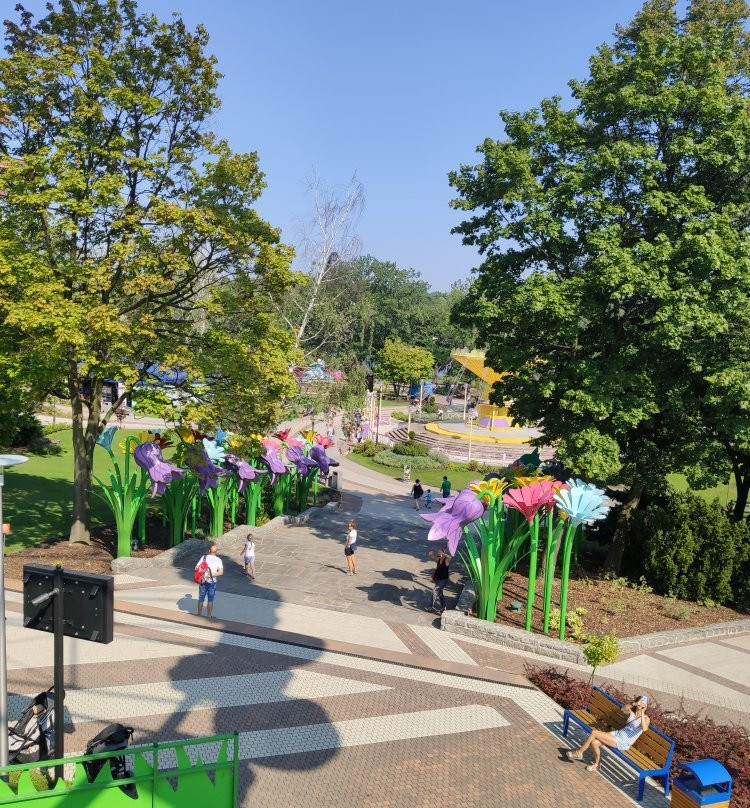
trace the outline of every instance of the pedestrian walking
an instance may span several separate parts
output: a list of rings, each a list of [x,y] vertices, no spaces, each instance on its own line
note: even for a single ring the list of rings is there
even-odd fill
[[[332,422],[328,425],[327,436],[329,440],[333,440],[335,435],[335,430]]]
[[[419,501],[423,495],[424,491],[419,479],[416,479],[413,485],[411,490],[411,494],[414,500],[414,504],[415,510],[420,511]]]
[[[345,548],[345,555],[348,567],[348,575],[357,574],[356,566],[357,567],[355,554],[357,538],[358,534],[355,521],[351,520],[348,524],[348,530]]]
[[[444,498],[448,498],[451,494],[451,482],[449,481],[447,476],[444,476],[441,485],[441,496]]]
[[[356,439],[357,443],[361,443],[363,435],[362,427],[358,426],[356,432]]]
[[[201,557],[195,567],[194,579],[199,585],[199,596],[197,610],[198,617],[202,615],[204,599],[207,602],[207,617],[212,620],[213,605],[217,587],[217,580],[223,573],[223,563],[217,554],[218,550],[216,544],[212,544],[207,554]]]
[[[240,554],[244,557],[244,570],[243,574],[246,576],[250,575],[251,580],[254,580],[256,576],[255,569],[255,544],[252,538],[252,534],[248,534]]]
[[[424,495],[424,499],[427,509],[430,509],[434,498],[430,489],[428,489]]]
[[[450,580],[449,566],[452,558],[449,554],[441,549],[435,553],[431,551],[428,553],[428,557],[437,562],[436,568],[432,575],[433,585],[433,593],[431,609],[441,615],[445,611],[446,605],[444,594],[444,590]]]

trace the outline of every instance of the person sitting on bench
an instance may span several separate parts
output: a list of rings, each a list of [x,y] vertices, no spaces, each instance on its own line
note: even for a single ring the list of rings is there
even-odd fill
[[[631,747],[644,731],[648,729],[650,719],[645,713],[648,703],[648,697],[642,694],[629,704],[623,705],[622,710],[628,717],[624,726],[620,729],[608,732],[592,729],[587,739],[578,750],[565,752],[568,760],[582,760],[584,752],[591,746],[594,754],[594,762],[585,768],[589,771],[595,771],[599,768],[601,749],[602,745],[624,751]]]

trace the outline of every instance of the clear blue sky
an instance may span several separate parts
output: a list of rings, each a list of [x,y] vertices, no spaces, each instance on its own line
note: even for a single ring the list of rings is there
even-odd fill
[[[359,227],[364,252],[418,270],[436,288],[448,288],[454,280],[467,277],[478,256],[449,231],[461,219],[448,205],[452,195],[446,174],[463,163],[475,163],[475,146],[488,136],[500,136],[499,109],[527,109],[553,93],[567,96],[567,80],[585,76],[589,57],[600,43],[611,38],[615,23],[628,21],[643,3],[638,0],[324,0],[140,0],[139,7],[165,17],[178,10],[190,27],[204,23],[224,78],[219,89],[223,104],[213,126],[237,150],[257,150],[268,184],[258,209],[271,223],[282,228],[284,241],[298,242],[300,222],[312,205],[304,184],[313,171],[330,184],[346,183],[355,171],[366,189],[367,202]],[[43,4],[30,0],[28,7],[39,8]]]

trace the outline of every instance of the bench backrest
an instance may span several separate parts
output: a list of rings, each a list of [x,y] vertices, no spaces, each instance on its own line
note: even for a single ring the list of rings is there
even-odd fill
[[[636,741],[633,746],[655,763],[658,768],[663,768],[670,762],[674,749],[674,741],[651,725]],[[597,711],[606,711],[608,702],[615,712],[611,713],[611,720],[604,718],[609,724],[617,729],[621,728],[625,723],[628,717],[620,709],[622,705],[619,701],[599,688],[594,687],[592,691],[592,713],[596,702]],[[597,717],[603,717],[603,713],[596,712]]]
[[[592,714],[598,719],[614,729],[620,729],[626,723],[626,717],[618,705],[606,694],[596,688],[592,690],[592,695],[589,707]]]
[[[635,742],[634,747],[649,758],[654,761],[658,768],[664,768],[670,762],[674,747],[674,742],[662,733],[654,728],[649,727]]]

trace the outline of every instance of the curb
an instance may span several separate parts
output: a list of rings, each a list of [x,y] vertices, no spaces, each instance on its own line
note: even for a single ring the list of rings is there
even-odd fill
[[[555,660],[587,665],[580,645],[497,623],[493,623],[468,616],[468,612],[477,598],[472,583],[466,583],[454,609],[444,612],[441,619],[441,627],[445,632],[476,638],[505,647],[545,656]],[[657,632],[619,639],[621,651],[620,658],[660,648],[685,644],[706,639],[729,636],[750,632],[750,618],[698,627]]]
[[[281,527],[305,524],[318,514],[335,509],[339,503],[331,502],[320,508],[312,507],[297,515],[285,515],[273,518],[259,528],[240,524],[216,539],[188,539],[156,556],[148,558],[123,557],[115,559],[111,562],[111,569],[113,574],[127,573],[148,568],[172,567],[177,566],[186,558],[200,555],[212,544],[216,544],[219,549],[224,549],[244,540],[249,532],[256,536],[275,532]]]

